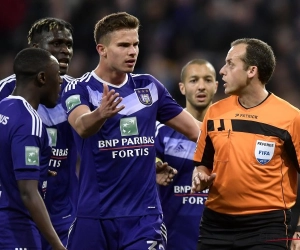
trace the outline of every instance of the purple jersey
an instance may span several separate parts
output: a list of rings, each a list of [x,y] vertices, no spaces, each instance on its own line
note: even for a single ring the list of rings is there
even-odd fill
[[[58,99],[58,103],[55,108],[49,109],[42,105],[39,104],[38,113],[47,129],[49,135],[51,139],[52,153],[49,163],[49,170],[56,171],[58,175],[48,178],[47,192],[44,198],[45,203],[52,223],[63,243],[66,243],[68,230],[75,217],[77,199],[78,181],[76,174],[76,167],[77,153],[72,133],[72,129],[67,120],[67,116]],[[13,90],[16,82],[15,75],[6,78],[0,82],[0,97],[4,98],[8,94]],[[70,82],[75,79],[64,74],[63,79],[62,89]]]
[[[15,87],[15,83],[16,77],[15,79],[15,74],[12,75],[0,81],[0,101],[10,95],[13,91]]]
[[[30,248],[40,247],[41,241],[38,230],[23,202],[21,199],[17,183],[18,180],[39,180],[40,184],[40,188],[45,188],[46,184],[48,164],[51,153],[51,149],[47,132],[38,114],[28,102],[21,97],[13,96],[9,96],[0,102],[0,176],[1,186],[0,209],[0,249],[7,249]]]
[[[190,193],[193,169],[194,171],[193,157],[196,145],[195,143],[171,128],[157,122],[155,145],[157,157],[166,162],[172,167],[178,170],[178,174],[174,177],[174,181],[168,186],[160,186],[158,187],[160,195],[164,217],[164,221],[167,229],[168,234],[167,247],[173,250],[195,250],[197,246],[197,242],[199,234],[199,228],[200,220],[206,199],[208,190],[191,195]]]
[[[115,89],[123,99],[121,104],[126,108],[113,117],[108,119],[97,133],[83,140],[76,132],[75,139],[77,148],[80,153],[81,161],[79,180],[80,189],[77,216],[82,217],[103,219],[130,216],[141,216],[149,214],[158,214],[162,212],[156,186],[155,159],[155,149],[154,145],[155,133],[155,120],[165,122],[173,118],[182,112],[182,108],[175,102],[163,85],[150,75],[141,75],[127,74],[124,82],[120,86],[115,86],[100,79],[93,71],[84,80],[74,81],[65,88],[61,102],[69,115],[77,105],[87,105],[93,112],[101,102],[103,90],[103,83],[107,84],[110,89]]]

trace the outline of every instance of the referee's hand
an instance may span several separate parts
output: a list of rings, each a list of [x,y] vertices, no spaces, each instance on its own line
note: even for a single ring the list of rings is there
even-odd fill
[[[204,172],[200,172],[196,171],[196,173],[194,170],[192,182],[191,193],[194,193],[199,192],[207,188],[211,185],[214,180],[216,176],[216,173],[213,173],[209,175]]]

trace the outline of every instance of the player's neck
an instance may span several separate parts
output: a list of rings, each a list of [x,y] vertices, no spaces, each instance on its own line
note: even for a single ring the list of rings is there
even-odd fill
[[[112,69],[105,68],[101,65],[99,64],[95,69],[94,71],[97,76],[107,82],[117,86],[123,83],[126,77],[126,73],[118,71],[119,72],[110,70]]]
[[[37,110],[40,102],[39,97],[40,96],[36,94],[36,91],[35,89],[31,88],[28,86],[25,87],[27,88],[21,88],[23,87],[19,86],[15,88],[12,93],[13,96],[20,96],[26,100],[35,110]],[[33,94],[34,92],[35,94]]]
[[[187,103],[186,107],[186,111],[188,111],[193,117],[199,121],[203,122],[204,117],[209,106],[205,107],[207,108],[196,109]]]

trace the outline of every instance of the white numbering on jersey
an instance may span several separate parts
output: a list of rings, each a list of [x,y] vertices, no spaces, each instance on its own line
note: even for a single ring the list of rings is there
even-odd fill
[[[151,244],[150,245],[148,249],[149,250],[165,250],[163,246],[164,245],[159,244],[158,249],[156,248],[157,244],[157,241],[147,241],[147,244]]]
[[[0,199],[1,197],[2,191],[0,191]]]

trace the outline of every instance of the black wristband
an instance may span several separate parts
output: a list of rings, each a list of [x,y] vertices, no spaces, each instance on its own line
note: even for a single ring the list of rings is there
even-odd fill
[[[295,229],[295,232],[300,232],[300,225],[297,225]]]

